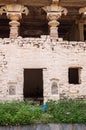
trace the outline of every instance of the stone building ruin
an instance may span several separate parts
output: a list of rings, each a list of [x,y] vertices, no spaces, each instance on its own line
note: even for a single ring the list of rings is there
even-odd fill
[[[1,0],[0,3],[0,101],[25,100],[27,99],[46,102],[48,99],[57,100],[67,98],[76,98],[81,99],[86,98],[86,41],[85,43],[86,37],[86,1],[84,0],[25,0],[4,0],[6,1]]]

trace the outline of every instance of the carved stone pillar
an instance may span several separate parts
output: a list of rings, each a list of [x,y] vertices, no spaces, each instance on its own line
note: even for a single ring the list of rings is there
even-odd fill
[[[10,33],[9,37],[11,38],[15,38],[19,35],[18,32],[19,32],[18,28],[20,25],[19,21],[22,17],[22,14],[24,14],[28,15],[29,12],[27,8],[22,5],[16,4],[8,4],[8,5],[1,7],[0,12],[1,10],[1,14],[6,13],[7,17],[7,18],[11,20],[9,23],[10,27]]]
[[[50,33],[51,39],[56,39],[57,41],[58,37],[58,27],[60,23],[57,21],[59,17],[59,14],[51,12],[49,13],[47,13],[47,17],[49,21],[48,24],[50,27]]]
[[[60,6],[58,6],[58,0],[53,0],[51,5],[49,6],[43,7],[43,10],[47,12],[47,19],[49,20],[48,24],[50,27],[50,33],[51,39],[57,40],[58,38],[58,27],[60,23],[58,21],[62,14],[66,14],[65,15],[67,14],[67,9]]]
[[[79,29],[79,37],[80,39],[78,40],[83,41],[84,41],[84,24],[83,23],[79,23],[78,25]]]
[[[79,28],[80,40],[83,41],[84,41],[84,26],[86,23],[86,7],[81,8],[79,9],[79,13],[82,14],[82,21],[78,23],[80,24],[78,24]]]

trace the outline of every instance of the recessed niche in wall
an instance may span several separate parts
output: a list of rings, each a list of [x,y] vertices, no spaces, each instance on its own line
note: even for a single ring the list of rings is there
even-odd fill
[[[51,90],[52,94],[58,94],[58,87],[57,82],[53,81],[55,82],[52,82]]]
[[[51,94],[53,95],[56,94],[54,95],[58,94],[58,81],[60,80],[53,78],[51,80]]]
[[[15,95],[16,93],[15,86],[9,86],[9,95]]]
[[[16,83],[9,83],[9,95],[16,95]]]

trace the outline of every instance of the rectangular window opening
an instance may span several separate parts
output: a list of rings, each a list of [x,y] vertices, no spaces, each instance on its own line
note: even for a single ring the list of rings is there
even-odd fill
[[[69,68],[68,73],[69,84],[80,84],[80,72],[81,68],[77,68],[79,67],[75,68]]]

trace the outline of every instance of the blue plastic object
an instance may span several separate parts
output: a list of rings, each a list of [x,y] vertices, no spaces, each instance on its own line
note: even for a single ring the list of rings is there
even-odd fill
[[[46,112],[48,107],[47,103],[46,105],[45,103],[43,106],[43,112]]]

